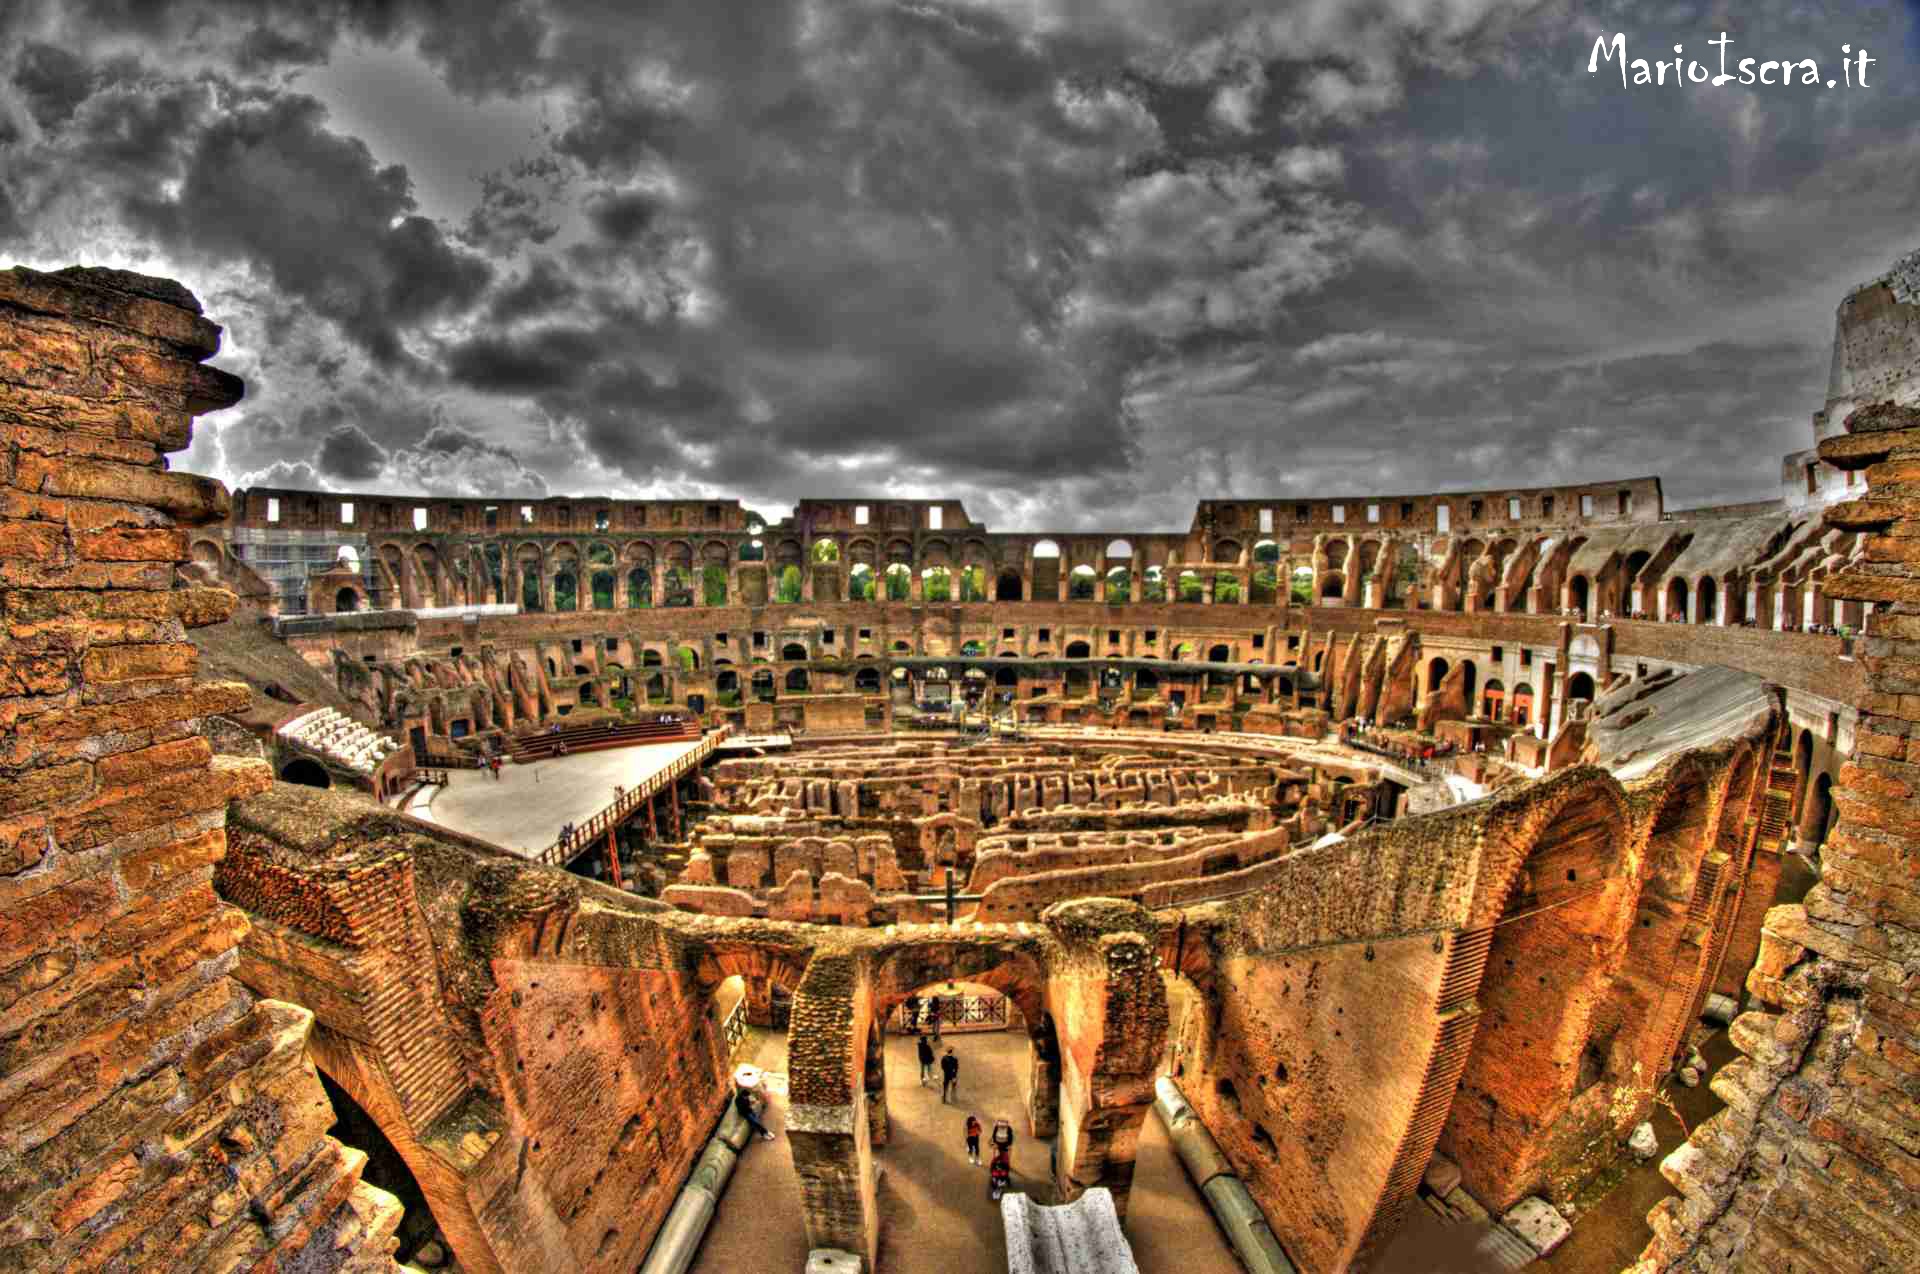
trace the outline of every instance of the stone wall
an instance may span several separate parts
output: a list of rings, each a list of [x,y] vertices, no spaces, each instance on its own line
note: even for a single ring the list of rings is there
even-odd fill
[[[728,1065],[710,992],[676,960],[592,954],[555,966],[498,933],[493,909],[565,909],[601,888],[339,793],[277,783],[235,805],[236,843],[218,877],[222,892],[254,916],[237,972],[249,986],[308,1005],[317,1017],[314,1052],[322,1068],[372,1116],[407,1164],[462,1267],[472,1274],[529,1269],[630,1268],[640,1261],[720,1111]],[[616,903],[645,911],[656,906],[605,890]]]
[[[1847,431],[1821,443],[1822,461],[1866,473],[1872,496],[1829,509],[1830,524],[1868,534],[1865,562],[1829,581],[1831,595],[1877,605],[1860,658],[1866,682],[1854,750],[1833,793],[1841,817],[1824,850],[1824,875],[1802,904],[1775,908],[1766,917],[1761,950],[1746,987],[1765,1007],[1737,1018],[1730,1034],[1741,1054],[1712,1080],[1728,1108],[1701,1126],[1661,1167],[1680,1192],[1648,1217],[1656,1233],[1637,1269],[1814,1268],[1842,1273],[1920,1268],[1920,918],[1920,840],[1912,831],[1920,799],[1920,494],[1920,410],[1867,407],[1848,417]]]
[[[365,1157],[324,1135],[334,1119],[305,1048],[311,1015],[303,1008],[256,998],[231,977],[247,919],[214,895],[211,869],[226,850],[226,803],[271,781],[264,761],[213,756],[200,720],[247,705],[246,686],[194,682],[198,659],[185,631],[229,617],[233,594],[179,583],[175,568],[188,559],[187,529],[226,517],[228,496],[217,482],[167,471],[161,453],[187,446],[193,416],[237,401],[241,383],[200,363],[217,350],[220,332],[178,284],[113,271],[83,270],[50,275],[18,269],[0,275],[0,574],[7,638],[0,664],[0,1190],[0,1268],[11,1270],[209,1269],[391,1270],[398,1203],[359,1179]]]

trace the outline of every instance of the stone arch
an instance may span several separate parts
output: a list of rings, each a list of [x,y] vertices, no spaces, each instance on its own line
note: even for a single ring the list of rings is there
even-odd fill
[[[1831,775],[1823,771],[1814,778],[1810,787],[1805,810],[1801,821],[1802,841],[1818,847],[1823,845],[1834,821],[1834,807],[1831,795],[1833,780]]]
[[[1693,622],[1704,624],[1716,622],[1718,615],[1718,587],[1713,575],[1702,575],[1697,582],[1695,590],[1695,605],[1692,617]]]
[[[1615,1031],[1611,1071],[1641,1071],[1640,1087],[1648,1087],[1671,1069],[1671,1054],[1687,1020],[1700,960],[1682,954],[1699,948],[1687,940],[1695,892],[1704,884],[1710,892],[1715,881],[1703,876],[1703,867],[1717,840],[1718,806],[1715,799],[1725,788],[1697,757],[1683,756],[1665,764],[1651,779],[1656,797],[1640,836],[1644,849],[1615,986],[1596,1018],[1596,1032],[1609,1026]]]
[[[996,578],[995,601],[1020,601],[1024,599],[1024,586],[1020,574],[1012,568],[1003,568]]]
[[[325,766],[310,757],[296,756],[287,761],[278,772],[280,781],[317,788],[326,789],[332,787],[332,776]]]
[[[972,982],[987,986],[1012,1000],[1030,1025],[1043,1021],[1048,976],[1036,956],[1004,945],[976,942],[940,942],[936,940],[897,947],[877,961],[872,981],[876,1014],[885,1021],[908,995],[945,982]]]
[[[1487,951],[1475,995],[1481,1014],[1438,1147],[1458,1162],[1473,1196],[1501,1212],[1529,1193],[1547,1189],[1551,1161],[1574,1124],[1607,1113],[1606,1069],[1589,1063],[1591,1012],[1611,982],[1608,960],[1620,927],[1618,897],[1630,859],[1632,817],[1618,781],[1593,766],[1564,771],[1556,792],[1511,804],[1518,817],[1494,813],[1481,833],[1486,846],[1514,846],[1487,867],[1477,887],[1467,933],[1454,939],[1457,949]]]

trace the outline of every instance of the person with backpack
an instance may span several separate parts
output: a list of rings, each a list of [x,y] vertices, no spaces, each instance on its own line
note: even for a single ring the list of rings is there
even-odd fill
[[[943,1077],[942,1096],[943,1103],[949,1102],[951,1096],[957,1088],[957,1078],[959,1071],[959,1063],[951,1045],[940,1060],[940,1064]]]

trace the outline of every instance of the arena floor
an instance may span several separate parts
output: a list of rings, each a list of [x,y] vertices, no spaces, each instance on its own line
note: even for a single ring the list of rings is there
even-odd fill
[[[581,823],[614,801],[614,785],[633,787],[701,745],[697,739],[609,749],[543,760],[528,764],[505,764],[498,780],[485,770],[450,770],[448,786],[435,792],[429,805],[408,810],[451,830],[480,838],[529,856],[553,844],[564,822]]]

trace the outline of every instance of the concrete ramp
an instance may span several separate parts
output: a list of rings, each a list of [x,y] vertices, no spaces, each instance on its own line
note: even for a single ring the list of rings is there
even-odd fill
[[[1074,1203],[1052,1207],[1036,1205],[1023,1193],[1007,1193],[1000,1202],[1007,1245],[1009,1274],[1141,1274],[1120,1225],[1109,1190],[1097,1187],[1089,1189]]]

